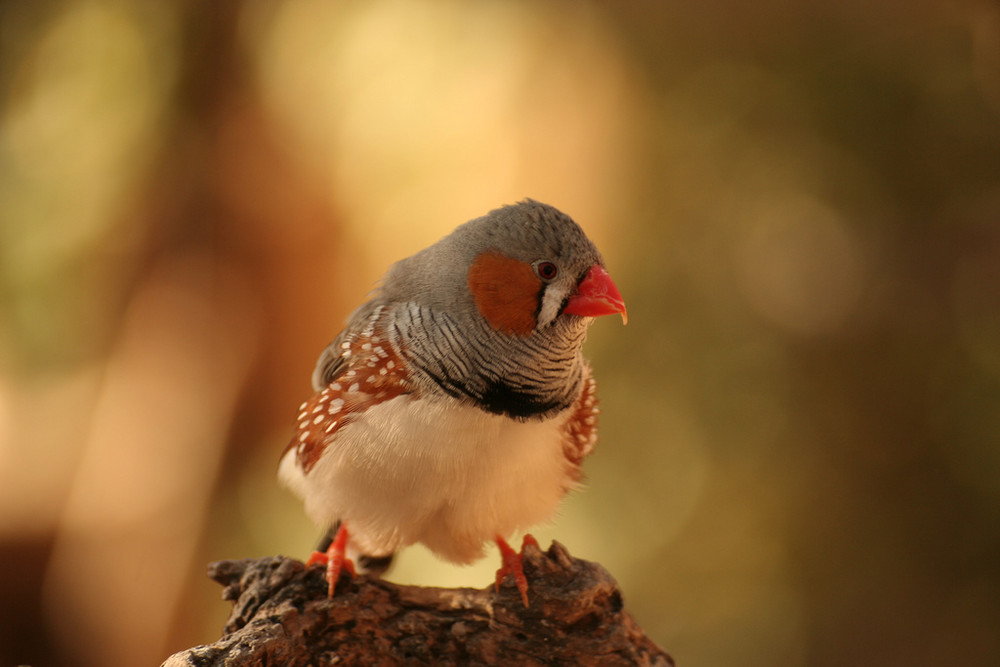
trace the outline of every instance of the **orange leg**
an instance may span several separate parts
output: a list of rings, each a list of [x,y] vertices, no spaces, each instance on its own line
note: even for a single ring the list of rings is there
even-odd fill
[[[523,600],[525,607],[529,607],[528,594],[528,583],[523,571],[522,559],[524,547],[529,544],[537,547],[538,543],[532,535],[526,534],[523,539],[521,553],[516,552],[501,536],[497,536],[495,540],[500,550],[502,561],[502,567],[496,571],[495,589],[498,593],[500,585],[507,575],[512,575]]]
[[[309,566],[318,563],[326,564],[326,579],[328,583],[328,597],[333,598],[336,584],[339,578],[342,569],[346,568],[352,577],[356,576],[354,562],[346,556],[346,548],[349,537],[345,522],[341,522],[334,539],[325,553],[321,552],[313,552],[305,564]]]

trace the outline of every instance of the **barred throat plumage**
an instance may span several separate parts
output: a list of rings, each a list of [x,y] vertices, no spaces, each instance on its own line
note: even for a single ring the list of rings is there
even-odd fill
[[[427,389],[470,401],[486,411],[519,419],[544,418],[570,407],[577,398],[582,386],[584,365],[581,349],[586,333],[586,325],[582,320],[550,326],[527,337],[509,336],[496,331],[482,320],[470,319],[460,323],[448,314],[411,303],[394,310],[390,337],[398,341],[401,352],[414,373],[414,379]]]

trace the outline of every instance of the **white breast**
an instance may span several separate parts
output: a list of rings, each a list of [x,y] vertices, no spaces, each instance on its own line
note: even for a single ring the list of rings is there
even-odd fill
[[[570,410],[548,420],[519,422],[445,399],[414,400],[405,394],[367,409],[357,420],[343,426],[307,475],[295,462],[294,448],[282,459],[279,476],[303,500],[309,517],[325,527],[346,519],[354,546],[373,557],[386,554],[419,541],[443,558],[464,564],[483,555],[484,543],[547,520],[573,481],[572,471],[564,455],[562,430]]]

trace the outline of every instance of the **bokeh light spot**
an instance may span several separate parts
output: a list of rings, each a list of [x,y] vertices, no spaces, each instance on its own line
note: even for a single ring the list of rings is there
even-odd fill
[[[801,195],[791,195],[785,198],[767,202],[749,212],[746,228],[738,242],[740,285],[749,304],[760,314],[773,323],[793,333],[818,334],[833,332],[846,320],[860,295],[864,284],[865,264],[860,244],[848,226],[833,209],[814,199]]]

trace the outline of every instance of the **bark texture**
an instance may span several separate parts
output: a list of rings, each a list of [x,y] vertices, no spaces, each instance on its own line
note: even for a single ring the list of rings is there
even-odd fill
[[[224,586],[223,598],[235,603],[222,637],[214,643],[182,651],[168,658],[162,667],[201,667],[367,665],[637,665],[673,666],[674,661],[644,634],[624,608],[620,589],[605,569],[597,564],[572,558],[563,546],[554,542],[546,553],[530,545],[524,549],[524,569],[530,583],[530,607],[525,608],[513,583],[507,580],[498,594],[492,589],[447,589],[404,586],[362,576],[352,580],[346,573],[338,583],[336,597],[327,600],[322,566],[306,568],[301,562],[281,556],[249,560],[215,562],[209,566],[209,576]]]

